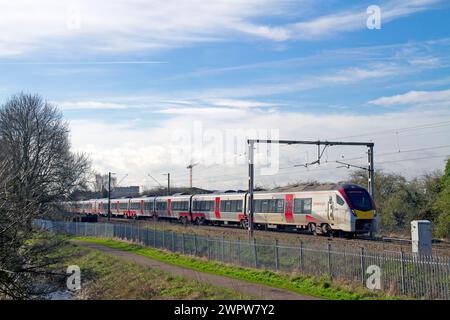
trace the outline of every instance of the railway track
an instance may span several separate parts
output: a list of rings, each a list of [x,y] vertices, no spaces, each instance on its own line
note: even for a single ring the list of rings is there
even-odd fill
[[[402,238],[392,237],[378,237],[372,238],[364,236],[359,236],[351,239],[336,237],[314,236],[306,232],[299,232],[287,230],[269,230],[255,230],[255,237],[258,241],[267,242],[278,240],[281,243],[290,244],[303,242],[309,245],[315,245],[319,248],[324,247],[329,243],[338,249],[353,248],[363,247],[367,250],[380,251],[398,251],[411,252],[411,240]],[[140,220],[116,218],[111,218],[110,222],[107,218],[100,217],[99,222],[124,223],[137,224],[145,228],[153,228],[169,232],[188,233],[193,233],[201,235],[217,237],[246,239],[248,236],[248,232],[236,226],[228,225],[215,226],[207,225],[182,225],[177,221],[155,220]],[[438,240],[433,240],[433,254],[440,256],[450,257],[450,243]]]

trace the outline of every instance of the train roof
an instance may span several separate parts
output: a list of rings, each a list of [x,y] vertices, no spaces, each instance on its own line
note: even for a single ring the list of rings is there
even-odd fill
[[[354,186],[356,187],[356,185],[336,183],[301,183],[293,185],[292,185],[275,188],[268,192],[290,192],[313,191],[324,191],[337,190],[344,187],[344,188]]]

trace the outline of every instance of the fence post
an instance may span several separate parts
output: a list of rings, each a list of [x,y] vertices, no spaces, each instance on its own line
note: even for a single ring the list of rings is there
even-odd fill
[[[303,241],[300,241],[300,257],[299,266],[300,270],[302,270],[303,272],[304,266],[303,249]]]
[[[175,252],[175,242],[174,237],[174,233],[172,230],[171,235],[172,249],[173,252]]]
[[[186,234],[182,233],[182,253],[185,254],[185,235]]]
[[[141,238],[141,233],[142,235],[140,223],[138,221],[137,230],[137,238],[139,243],[143,243],[142,239]]]
[[[165,230],[163,227],[162,232],[162,247],[165,248]]]
[[[364,249],[362,246],[360,249],[360,258],[361,274],[361,280],[364,285],[365,276],[364,261]]]
[[[153,231],[153,247],[156,248],[156,228],[154,228]]]
[[[279,239],[275,240],[275,266],[277,272],[279,269],[279,253],[278,240]]]
[[[328,261],[328,272],[331,278],[333,277],[332,271],[331,254],[331,245],[329,242],[327,245]]]
[[[401,280],[402,294],[405,294],[405,276],[404,259],[404,254],[402,248],[400,252],[401,266]]]
[[[256,240],[257,239],[253,238],[253,244],[254,252],[255,264],[255,268],[258,268],[258,260],[257,251]]]
[[[241,265],[241,261],[240,248],[241,250],[240,242],[240,238],[238,238],[237,241],[237,250],[238,260],[238,264]]]
[[[221,259],[223,263],[224,261],[224,237],[222,234],[221,243]]]
[[[208,234],[207,239],[207,244],[208,260],[212,259],[211,258],[211,254],[210,245],[210,238]]]
[[[198,252],[197,243],[197,237],[195,233],[194,235],[194,256],[197,256],[197,250]]]

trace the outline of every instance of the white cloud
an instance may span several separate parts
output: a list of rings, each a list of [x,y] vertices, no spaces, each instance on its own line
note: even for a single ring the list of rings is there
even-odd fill
[[[380,115],[360,115],[341,113],[334,113],[319,115],[289,112],[278,113],[262,112],[256,113],[248,109],[235,109],[225,115],[204,114],[200,117],[198,113],[172,113],[170,118],[159,122],[157,126],[125,122],[104,122],[100,120],[78,120],[71,123],[73,146],[75,150],[87,152],[91,155],[96,170],[104,172],[111,171],[121,174],[129,174],[123,184],[151,185],[152,181],[147,176],[147,172],[156,175],[162,172],[171,172],[174,185],[186,185],[188,181],[186,165],[191,159],[200,163],[194,175],[194,184],[199,187],[214,188],[245,188],[247,170],[245,154],[245,133],[252,137],[260,130],[278,129],[282,139],[321,140],[332,140],[337,137],[352,136],[356,133],[379,132],[376,134],[352,138],[346,140],[367,140],[375,142],[375,155],[376,167],[389,171],[396,171],[411,177],[433,170],[443,168],[443,158],[434,158],[444,155],[448,148],[416,153],[399,153],[389,156],[377,156],[386,152],[434,146],[447,145],[449,130],[442,132],[443,128],[401,132],[398,136],[391,130],[443,121],[450,118],[450,109],[445,109],[429,111],[410,109],[406,111],[388,113]],[[273,176],[259,176],[259,167],[257,171],[257,182],[267,184],[281,183],[312,179],[336,181],[346,178],[349,171],[342,169],[336,169],[335,159],[344,160],[357,156],[362,159],[349,161],[354,164],[365,165],[366,158],[365,149],[332,147],[324,155],[321,167],[313,167],[309,170],[302,168],[293,168],[293,165],[315,160],[317,152],[314,146],[306,147],[285,146],[280,149],[280,167],[290,167]],[[207,140],[216,135],[225,135],[228,131],[235,132],[237,141],[244,144],[244,152],[224,150],[219,139],[214,144]],[[229,165],[207,163],[201,155],[209,155],[215,159],[235,159],[236,163]],[[196,133],[195,123],[201,123],[200,139],[203,139],[203,147],[199,148],[190,144]],[[383,161],[414,158],[418,156],[429,156],[429,160],[396,162],[383,165]],[[431,136],[434,143],[428,143]]]
[[[266,107],[271,107],[276,106],[276,104],[270,103],[251,100],[226,99],[211,99],[213,100],[206,101],[213,105],[234,108],[254,108],[259,107],[257,108]]]
[[[128,108],[128,106],[124,104],[112,103],[107,102],[89,101],[74,101],[72,102],[66,101],[62,102],[54,102],[54,104],[61,108],[63,110],[73,110],[96,109],[100,110],[111,109],[124,109]]]
[[[298,39],[319,40],[331,35],[358,30],[366,28],[366,21],[368,17],[366,11],[366,7],[359,7],[351,10],[343,11],[328,15],[322,16],[306,21],[300,22],[287,26],[292,39]],[[405,17],[415,13],[429,9],[435,4],[439,3],[441,0],[422,0],[402,1],[395,0],[388,1],[380,5],[382,24],[384,24],[399,18]]]
[[[379,98],[368,102],[371,104],[383,106],[404,105],[431,105],[444,104],[450,107],[450,89],[439,91],[411,91],[404,94],[397,95]]]
[[[229,40],[249,36],[276,41],[282,41],[299,39],[318,40],[325,36],[364,28],[366,19],[365,7],[360,7],[310,19],[305,18],[302,14],[320,11],[320,6],[310,0],[288,1],[266,0],[217,0],[213,1],[195,0],[186,1],[164,0],[100,0],[96,1],[80,0],[16,0],[14,1],[3,1],[0,13],[0,56],[15,56],[41,50],[48,53],[64,53],[64,56],[78,57],[100,52],[130,52],[178,47],[204,42]],[[383,23],[428,9],[438,0],[399,1],[390,0],[383,7]],[[301,21],[294,23],[273,25],[263,22],[265,18],[283,16],[294,13]]]

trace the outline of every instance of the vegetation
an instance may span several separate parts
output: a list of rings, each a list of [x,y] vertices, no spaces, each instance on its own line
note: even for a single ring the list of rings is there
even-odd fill
[[[86,237],[77,237],[76,239],[92,242],[107,246],[116,249],[130,252],[144,256],[163,262],[188,268],[197,271],[215,274],[280,288],[307,295],[328,299],[356,300],[361,299],[374,299],[395,298],[393,297],[386,297],[383,292],[371,291],[358,287],[352,287],[347,284],[337,284],[331,280],[325,275],[321,278],[296,274],[287,274],[263,270],[253,269],[240,267],[188,256],[168,252],[115,240]]]
[[[57,241],[30,241],[38,236],[32,227],[32,220],[50,212],[52,203],[66,198],[73,190],[84,186],[89,163],[85,156],[72,153],[70,148],[68,127],[59,111],[36,95],[19,94],[13,97],[0,107],[0,276],[0,298],[25,299],[36,295],[45,288],[35,285],[38,278],[48,274],[47,267],[50,262],[45,255],[57,246]]]
[[[445,172],[442,176],[438,171],[409,181],[401,175],[379,171],[375,172],[375,197],[379,219],[379,225],[381,233],[409,233],[411,220],[426,219],[432,222],[434,236],[442,238],[450,238],[450,159],[448,159]],[[364,171],[357,171],[351,177],[350,182],[362,185],[367,185],[367,173]]]
[[[437,236],[442,237],[450,238],[450,160],[448,160],[446,166],[445,171],[443,175],[440,179],[437,184],[437,192],[436,200],[432,208],[436,212],[440,212],[436,219],[435,232]]]
[[[229,289],[216,287],[165,272],[160,270],[147,267],[95,250],[71,244],[67,244],[59,250],[56,255],[65,259],[52,268],[63,271],[67,265],[78,265],[82,271],[82,289],[75,293],[74,299],[141,299],[145,300],[156,299],[250,299],[254,297],[244,295]]]

